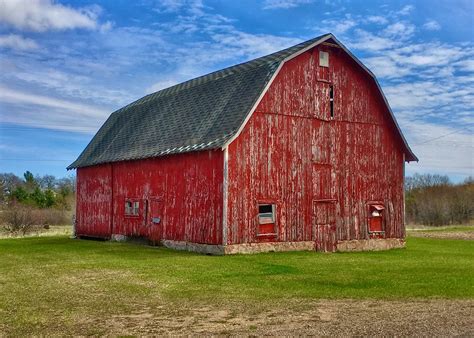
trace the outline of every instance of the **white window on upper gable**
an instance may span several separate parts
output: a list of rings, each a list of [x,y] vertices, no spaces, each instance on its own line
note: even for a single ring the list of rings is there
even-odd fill
[[[319,51],[319,65],[322,67],[329,67],[329,52]]]

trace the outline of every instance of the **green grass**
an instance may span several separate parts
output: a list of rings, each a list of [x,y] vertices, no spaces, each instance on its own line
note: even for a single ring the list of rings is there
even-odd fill
[[[21,335],[35,332],[52,333],[59,329],[63,332],[86,334],[101,334],[89,327],[84,333],[77,332],[77,318],[86,317],[107,318],[112,314],[126,313],[141,308],[155,308],[164,304],[205,304],[209,306],[232,303],[254,304],[256,308],[289,302],[319,299],[398,299],[431,298],[474,299],[474,241],[418,238],[408,238],[406,249],[377,252],[322,254],[314,252],[300,252],[226,256],[209,256],[130,244],[74,240],[63,237],[40,237],[32,238],[0,240],[0,330]]]

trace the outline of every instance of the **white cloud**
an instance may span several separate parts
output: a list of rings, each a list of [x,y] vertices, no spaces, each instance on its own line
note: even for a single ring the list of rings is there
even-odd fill
[[[433,31],[437,31],[441,29],[441,26],[437,21],[433,20],[429,20],[425,22],[425,23],[422,27],[427,30]]]
[[[313,3],[315,1],[313,0],[265,0],[263,5],[263,9],[286,9],[293,8],[297,7],[301,5]]]
[[[109,31],[113,28],[114,24],[114,23],[110,21],[106,21],[104,24],[100,25],[100,32],[104,33]]]
[[[77,116],[93,118],[101,118],[108,112],[102,108],[80,103],[59,99],[47,96],[33,94],[9,88],[5,86],[0,86],[0,102],[14,105],[33,106],[41,106],[49,108],[58,109],[64,113],[62,114],[73,113]]]
[[[186,11],[194,15],[201,16],[205,14],[204,10],[205,8],[204,4],[203,4],[202,0],[159,0],[156,5],[154,10],[159,13],[173,13],[182,11]]]
[[[460,46],[451,45],[436,43],[413,43],[409,45],[393,48],[385,52],[385,55],[397,61],[397,63],[404,67],[408,67],[418,76],[425,75],[419,71],[423,69],[427,71],[431,70],[437,73],[441,70],[440,67],[445,70],[449,67],[466,67],[467,63],[466,62],[460,63],[459,60],[467,60],[474,55],[473,51],[468,48],[464,48]]]
[[[418,163],[410,163],[407,167],[407,176],[416,172],[423,173],[438,173],[451,175],[455,175],[461,177],[474,176],[474,142],[473,131],[474,125],[470,128],[455,128],[423,121],[413,121],[403,119],[399,119],[413,150],[420,160]]]
[[[380,55],[362,59],[365,65],[379,78],[399,78],[410,74],[410,69],[405,67],[401,67],[395,60],[388,56],[384,55]]]
[[[451,101],[452,93],[445,93],[443,88],[436,85],[434,82],[426,81],[427,82],[403,83],[385,87],[385,92],[393,108],[400,110],[416,110],[417,108],[424,109],[442,104]],[[444,94],[444,96],[438,96]]]
[[[474,74],[474,59],[465,59],[454,63],[454,66],[460,67],[459,68],[460,71],[469,72],[473,72]]]
[[[79,9],[75,9],[55,3],[51,0],[0,0],[0,22],[14,27],[18,29],[31,31],[42,32],[49,30],[62,30],[78,28],[95,29],[99,27],[97,20],[100,9],[98,6],[93,6]]]
[[[419,79],[408,82],[386,85],[384,90],[391,105],[402,120],[414,122],[415,121],[426,123],[432,121],[436,121],[441,124],[458,126],[459,129],[469,124],[474,124],[474,89],[472,85],[463,86],[453,81],[450,76],[445,79],[439,78],[424,81]]]
[[[413,5],[407,5],[402,8],[402,9],[397,12],[397,14],[405,16],[410,14],[415,8]]]
[[[169,12],[175,12],[179,10],[185,5],[186,1],[184,0],[160,0],[162,1],[158,1],[156,10],[158,11]]]
[[[95,132],[109,114],[110,110],[77,102],[59,99],[54,97],[39,95],[12,89],[4,86],[0,86],[0,123],[11,123],[11,124],[64,131],[68,131],[91,134]],[[9,112],[14,110],[14,114]]]
[[[178,78],[171,78],[160,81],[155,83],[146,89],[146,93],[153,93],[172,86],[182,82],[182,79]]]
[[[369,16],[365,19],[369,22],[382,25],[387,24],[388,22],[387,18],[386,18],[382,16]]]
[[[415,26],[411,24],[404,22],[397,22],[390,25],[382,32],[384,35],[394,39],[403,40],[405,40],[413,36],[413,34],[415,31]]]
[[[28,86],[32,85],[47,90],[48,92],[72,98],[79,98],[88,100],[98,104],[104,104],[113,106],[124,104],[133,99],[126,90],[118,90],[111,87],[106,87],[98,85],[94,80],[88,76],[79,74],[73,74],[36,63],[36,61],[30,61],[29,65],[18,61],[11,67],[5,67],[2,75],[0,81],[20,81]]]
[[[28,38],[25,38],[19,35],[15,34],[10,34],[6,35],[0,35],[0,48],[10,48],[16,50],[24,51],[37,49],[38,47],[37,43],[33,40]]]
[[[319,26],[318,28],[320,32],[331,32],[337,35],[341,35],[345,33],[354,27],[358,25],[358,23],[353,19],[349,17],[347,17],[347,18],[339,20],[323,20]]]
[[[372,33],[362,29],[355,29],[355,37],[352,42],[347,43],[348,47],[361,50],[376,52],[392,48],[398,45],[399,42],[389,38],[376,35]]]
[[[222,34],[217,34],[213,35],[213,39],[220,45],[219,49],[226,48],[228,50],[248,58],[266,55],[291,46],[301,42],[299,39],[283,37],[267,34],[250,34],[236,30],[232,30]]]

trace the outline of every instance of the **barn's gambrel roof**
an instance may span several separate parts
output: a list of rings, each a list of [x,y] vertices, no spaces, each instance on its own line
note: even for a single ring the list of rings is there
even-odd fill
[[[76,161],[71,164],[68,169],[90,166],[103,163],[150,158],[172,154],[220,148],[225,147],[237,137],[282,66],[284,62],[328,40],[339,45],[362,67],[373,77],[387,105],[391,118],[404,145],[407,162],[417,160],[404,138],[385,97],[374,75],[331,34],[325,34],[281,51],[221,70],[193,79],[148,95],[112,113]]]

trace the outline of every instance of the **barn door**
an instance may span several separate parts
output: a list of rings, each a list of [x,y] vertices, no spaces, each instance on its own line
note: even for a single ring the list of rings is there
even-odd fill
[[[312,212],[313,226],[313,237],[315,241],[315,248],[317,251],[330,252],[335,251],[336,239],[336,209],[337,201],[334,197],[335,194],[334,183],[331,166],[314,163],[312,172],[313,188],[313,208]]]
[[[315,248],[317,251],[328,252],[333,252],[336,248],[336,204],[334,200],[315,200],[313,203],[313,227],[315,230]]]
[[[161,199],[148,199],[148,223],[150,234],[150,239],[154,242],[158,242],[162,239],[163,231],[163,203]]]

